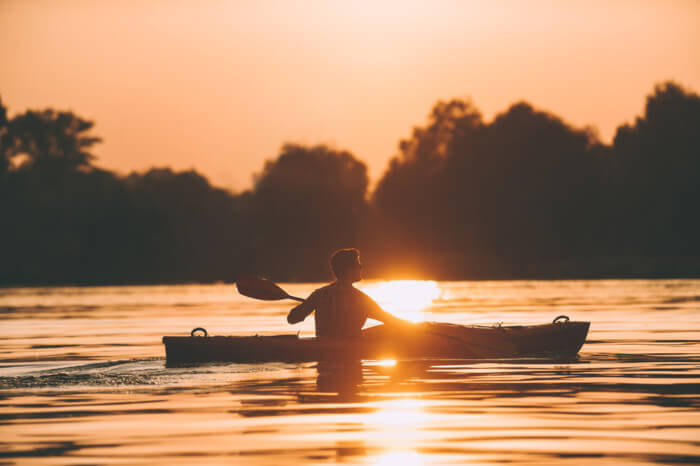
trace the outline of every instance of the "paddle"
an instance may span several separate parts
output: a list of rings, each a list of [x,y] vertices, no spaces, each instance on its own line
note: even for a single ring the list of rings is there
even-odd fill
[[[280,287],[269,279],[252,276],[243,276],[236,279],[236,286],[240,294],[256,299],[265,300],[275,300],[290,299],[302,302],[306,300],[290,295]]]
[[[306,300],[290,295],[275,283],[268,279],[254,276],[241,276],[236,281],[236,286],[240,294],[256,299],[272,301],[277,300],[290,299],[302,302]],[[428,333],[445,338],[457,341],[466,346],[486,348],[497,350],[490,345],[478,344],[466,341],[459,337],[432,330],[427,330]],[[501,352],[504,349],[500,348]],[[513,350],[515,348],[508,348]]]

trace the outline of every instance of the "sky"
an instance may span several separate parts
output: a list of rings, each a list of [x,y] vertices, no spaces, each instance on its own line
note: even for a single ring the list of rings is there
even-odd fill
[[[595,126],[602,140],[610,143],[617,126],[642,114],[645,97],[656,83],[671,79],[695,91],[700,91],[700,0],[481,1],[347,0],[232,1],[212,0],[0,0],[0,96],[12,115],[31,109],[53,108],[72,111],[97,123],[93,132],[105,141],[94,148],[98,166],[123,173],[167,166],[177,170],[194,168],[216,185],[237,192],[250,188],[265,161],[276,158],[283,143],[326,144],[351,152],[366,163],[373,183],[382,175],[401,138],[409,137],[414,126],[423,125],[435,102],[452,98],[472,99],[488,121],[520,99],[558,115],[573,126]]]

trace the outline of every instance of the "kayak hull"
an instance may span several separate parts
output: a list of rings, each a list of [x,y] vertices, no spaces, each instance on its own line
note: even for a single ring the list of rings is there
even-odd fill
[[[382,325],[364,329],[361,338],[299,338],[296,334],[267,336],[163,336],[167,363],[224,361],[229,362],[302,362],[347,359],[466,359],[503,358],[527,356],[545,356],[568,357],[576,355],[584,343],[590,326],[589,322],[566,322],[526,326],[465,326],[437,323],[422,323],[410,332],[399,332]]]

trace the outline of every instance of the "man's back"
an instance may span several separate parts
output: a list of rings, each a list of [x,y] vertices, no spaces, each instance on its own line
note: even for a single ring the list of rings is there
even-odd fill
[[[358,337],[370,313],[373,302],[369,297],[349,284],[336,282],[315,291],[310,298],[315,300],[315,313],[316,335],[322,337],[328,336],[339,337]]]
[[[304,320],[309,314],[315,310],[315,317],[316,337],[359,337],[367,318],[371,318],[384,322],[394,322],[398,320],[381,309],[379,305],[367,295],[348,283],[338,281],[318,289],[309,296],[306,301],[291,311],[288,317],[290,323],[298,322]]]
[[[387,324],[402,326],[408,323],[382,310],[378,304],[364,293],[353,287],[352,283],[361,280],[361,264],[359,260],[359,251],[352,249],[343,249],[335,252],[331,258],[331,266],[336,277],[337,281],[316,290],[302,303],[290,311],[287,317],[288,322],[292,324],[303,321],[308,315],[315,311],[316,337],[359,337],[367,318],[371,318]]]

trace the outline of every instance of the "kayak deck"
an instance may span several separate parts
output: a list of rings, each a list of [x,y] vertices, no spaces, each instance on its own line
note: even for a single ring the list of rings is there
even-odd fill
[[[300,338],[295,334],[263,336],[164,336],[162,340],[164,344],[168,363],[221,361],[234,362],[302,362],[347,359],[411,359],[415,358],[456,359],[503,358],[525,356],[575,356],[584,343],[591,323],[566,321],[548,324],[523,326],[466,326],[438,323],[421,323],[412,332],[398,332],[382,325],[364,329],[360,338]]]

